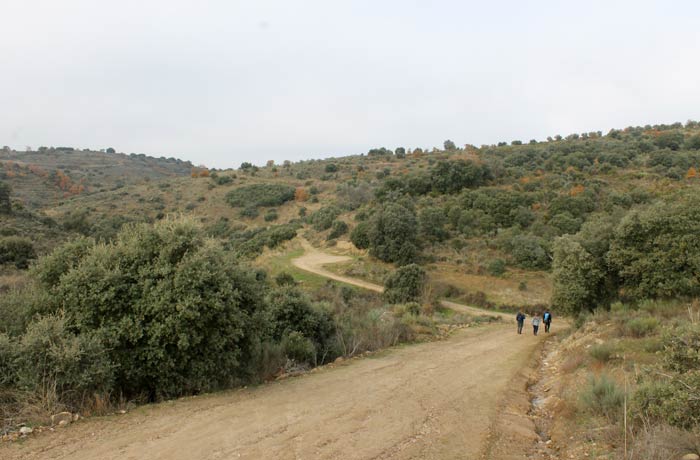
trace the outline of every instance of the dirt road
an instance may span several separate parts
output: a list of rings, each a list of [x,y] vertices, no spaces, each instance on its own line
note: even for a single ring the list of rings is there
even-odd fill
[[[513,390],[509,386],[520,369],[529,362],[543,337],[517,335],[510,323],[458,330],[447,340],[391,349],[369,356],[321,368],[306,375],[251,388],[141,407],[125,415],[88,419],[50,433],[44,433],[25,442],[0,445],[0,458],[5,460],[34,459],[166,459],[170,460],[269,459],[479,459],[487,444],[487,436],[503,402]]]
[[[460,331],[448,340],[392,349],[371,357],[348,361],[338,366],[330,366],[304,376],[249,389],[143,407],[125,415],[87,420],[25,442],[0,447],[0,457],[6,460],[33,459],[198,459],[477,459],[484,447],[487,434],[510,382],[520,367],[528,362],[540,338],[515,334],[511,326],[497,325]]]
[[[306,240],[302,238],[300,241],[305,253],[301,256],[292,260],[292,264],[301,269],[331,279],[341,282],[377,292],[383,292],[383,286],[355,278],[339,275],[325,268],[325,265],[333,264],[347,261],[352,259],[350,257],[334,255],[323,252],[315,248]],[[471,314],[486,314],[503,318],[511,321],[515,315],[498,312],[488,311],[445,300],[441,300],[442,305],[453,310]]]

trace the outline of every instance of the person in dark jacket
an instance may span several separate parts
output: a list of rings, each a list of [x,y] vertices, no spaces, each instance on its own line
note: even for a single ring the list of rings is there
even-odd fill
[[[551,325],[552,320],[552,316],[551,312],[548,311],[550,310],[546,310],[543,315],[543,322],[545,326],[545,333],[549,333]]]
[[[522,330],[524,325],[525,316],[522,312],[518,312],[516,316],[517,326],[517,332],[518,334],[522,334]]]

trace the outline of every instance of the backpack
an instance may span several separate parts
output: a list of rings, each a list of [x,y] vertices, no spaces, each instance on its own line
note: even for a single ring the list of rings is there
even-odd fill
[[[545,313],[543,318],[545,322],[550,320],[551,316],[549,312]]]

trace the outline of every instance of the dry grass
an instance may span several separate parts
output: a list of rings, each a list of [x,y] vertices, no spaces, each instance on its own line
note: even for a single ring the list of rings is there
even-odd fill
[[[549,274],[541,272],[512,271],[505,277],[498,277],[461,273],[459,267],[445,263],[433,264],[429,274],[433,281],[451,284],[466,292],[484,292],[489,300],[497,304],[508,305],[526,305],[547,304],[551,297],[552,284]],[[518,289],[522,280],[526,282],[528,287],[525,291]]]

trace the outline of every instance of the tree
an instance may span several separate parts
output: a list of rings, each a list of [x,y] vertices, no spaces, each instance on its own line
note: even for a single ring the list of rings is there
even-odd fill
[[[377,211],[371,219],[368,230],[369,249],[371,255],[386,262],[393,262],[403,265],[413,262],[418,254],[417,227],[417,220],[413,211],[397,203],[389,203]]]
[[[110,147],[106,149],[106,153],[111,154],[112,154],[116,153],[116,150],[114,148]]]
[[[388,277],[385,282],[385,289],[383,295],[386,301],[393,304],[417,301],[421,298],[426,284],[427,278],[425,270],[417,264],[410,264],[401,267]]]
[[[11,201],[11,190],[9,185],[3,182],[0,182],[0,214],[10,214],[12,210]]]
[[[369,222],[360,222],[352,231],[350,235],[350,239],[353,244],[356,248],[361,249],[366,249],[370,246],[369,233]]]
[[[616,270],[620,278],[620,283],[626,295],[634,299],[655,298],[668,298],[700,295],[700,232],[700,202],[696,193],[677,199],[672,203],[659,203],[642,210],[633,210],[625,216],[615,230],[607,258],[608,263]]]
[[[448,139],[449,140],[445,140],[443,144],[444,148],[444,150],[451,151],[456,150],[456,146],[454,142]]]
[[[440,161],[431,171],[430,178],[432,183],[433,189],[443,194],[460,192],[463,188],[469,188],[476,187],[483,184],[490,176],[490,171],[487,166],[477,164],[471,161],[457,160],[455,161]]]
[[[447,218],[444,211],[442,209],[435,207],[426,207],[421,210],[418,218],[420,235],[429,241],[434,241],[436,242],[443,241],[449,237],[449,235],[445,228],[447,222]]]
[[[406,154],[406,151],[404,147],[397,147],[395,150],[395,156],[398,158],[405,158]]]
[[[206,239],[201,227],[187,219],[165,219],[153,225],[127,225],[112,243],[73,246],[68,252],[76,255],[70,264],[55,263],[56,256],[40,261],[36,273],[54,274],[42,278],[54,284],[42,284],[51,294],[51,308],[55,311],[64,310],[72,333],[87,334],[100,331],[115,369],[115,390],[131,397],[145,393],[153,399],[219,388],[246,377],[253,344],[261,333],[259,316],[265,312],[261,294],[265,289],[252,270],[242,267],[217,244]]]
[[[604,278],[604,274],[593,256],[589,253],[571,236],[567,235],[559,238],[555,241],[553,251],[554,255],[553,268],[553,285],[552,304],[570,314],[576,315],[585,310],[592,310],[597,306],[599,287]]]
[[[334,163],[330,163],[326,164],[324,169],[326,173],[334,173],[338,171],[338,166]]]
[[[671,150],[678,150],[684,142],[684,136],[682,132],[678,131],[669,131],[661,133],[657,136],[655,140],[655,144],[660,148],[668,148]]]
[[[694,167],[690,167],[687,172],[686,175],[686,179],[693,179],[697,177],[697,171]]]
[[[0,265],[5,264],[12,264],[19,269],[24,269],[28,268],[30,259],[31,260],[37,257],[32,242],[27,238],[15,236],[8,236],[10,237],[0,238]]]

